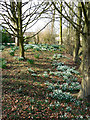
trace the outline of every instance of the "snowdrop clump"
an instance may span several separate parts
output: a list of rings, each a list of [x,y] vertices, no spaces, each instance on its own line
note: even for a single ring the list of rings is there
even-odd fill
[[[37,74],[35,73],[30,74],[34,77],[37,77]]]
[[[70,67],[66,65],[63,64],[65,63],[54,61],[52,64],[52,66],[57,67],[56,69],[59,71],[70,73],[72,74],[73,73],[78,75],[80,73],[74,69],[76,68],[74,67]],[[54,54],[54,57],[56,57],[56,54]]]
[[[78,82],[71,82],[71,84],[69,83],[64,83],[61,85],[60,86],[61,89],[63,90],[67,90],[71,91],[76,90],[80,90],[81,86]]]
[[[51,83],[47,81],[44,83],[44,84],[48,86],[54,86],[53,83]]]
[[[69,112],[73,109],[71,107],[67,106],[66,109],[67,112]]]
[[[55,72],[50,71],[49,74],[52,75],[60,77],[62,76],[62,73],[57,71]]]
[[[34,71],[30,68],[28,68],[28,71],[34,73]]]
[[[55,45],[41,44],[36,44],[38,45],[34,44],[27,44],[24,46],[24,50],[33,49],[39,51],[48,51],[53,50],[54,51],[59,50],[63,50],[65,48],[60,48],[60,45]]]
[[[62,92],[62,90],[58,89],[57,90],[53,90],[53,92],[48,95],[54,99],[57,99],[59,101],[63,101],[63,100],[67,102],[71,101],[72,99],[73,101],[73,98],[70,94],[69,92]]]
[[[71,68],[67,67],[69,66],[63,65],[58,65],[57,70],[60,71],[65,71]]]
[[[46,70],[43,74],[44,77],[49,77],[49,76]]]
[[[4,50],[5,48],[5,46],[4,45],[0,45],[0,51]]]
[[[66,57],[64,55],[60,54],[54,54],[53,57],[53,59],[58,59],[62,57]]]
[[[74,80],[72,81],[77,81],[77,78],[73,77],[73,74],[79,75],[79,72],[75,70],[75,67],[70,67],[66,65],[63,64],[65,63],[59,62],[59,63],[55,61],[52,63],[53,68],[57,67],[56,68],[57,71],[53,72],[50,71],[50,75],[53,75],[61,77],[62,76],[65,81],[69,79],[70,81],[70,78]]]

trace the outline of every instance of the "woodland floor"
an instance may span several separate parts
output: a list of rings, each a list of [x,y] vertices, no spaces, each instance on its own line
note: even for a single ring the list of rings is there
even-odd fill
[[[64,55],[68,57],[64,58],[61,58],[56,61],[61,62],[70,67],[74,67],[76,66],[73,61],[71,56],[63,51],[55,50],[57,51],[37,51],[32,49],[28,49],[25,53],[25,60],[19,60],[15,59],[15,57],[10,55],[9,53],[10,47],[5,47],[5,48],[2,52],[2,58],[3,58],[7,61],[6,68],[2,69],[2,86],[3,84],[2,91],[2,120],[29,120],[27,119],[34,120],[61,120],[68,119],[68,120],[72,119],[73,120],[80,120],[80,119],[84,120],[88,120],[90,115],[90,103],[86,100],[78,99],[74,96],[72,101],[64,99],[62,100],[58,100],[58,97],[54,98],[50,96],[51,95],[53,90],[48,87],[49,85],[45,84],[48,82],[54,85],[55,87],[55,84],[59,83],[58,86],[64,83],[63,78],[58,76],[50,75],[48,71],[56,71],[56,67],[53,67],[52,64],[54,60],[52,58],[55,53],[63,54]],[[81,74],[79,75],[74,75],[77,77],[77,81],[81,84]],[[27,59],[33,59],[34,63],[31,64],[27,62]],[[78,93],[80,91],[76,90],[78,91],[70,91],[71,95]],[[15,50],[15,56],[19,56],[19,50]],[[48,76],[44,76],[43,74],[46,70],[48,74]],[[34,72],[33,74],[27,69],[31,68]],[[39,57],[35,57],[36,53],[37,54],[41,55]],[[36,77],[35,74],[39,74]],[[63,92],[68,92],[67,90]]]

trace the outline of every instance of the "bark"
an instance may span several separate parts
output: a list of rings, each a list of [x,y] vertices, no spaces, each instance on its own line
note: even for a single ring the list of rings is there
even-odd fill
[[[89,2],[87,7],[89,8],[87,8],[88,22],[86,20],[85,24],[86,22],[85,29],[84,28],[85,32],[83,35],[83,53],[82,64],[81,68],[82,66],[82,71],[83,77],[81,85],[81,89],[78,95],[78,97],[83,98],[88,97],[89,96],[90,98],[90,4]]]
[[[74,16],[73,12],[72,12],[70,8],[69,13],[70,16],[72,21],[74,21],[73,15]],[[73,29],[73,28],[72,24],[69,24],[70,29],[70,34],[72,34],[71,32]],[[74,8],[74,2],[72,1],[73,2],[69,2],[69,6],[73,6],[71,7]],[[70,35],[70,36],[71,36],[72,35]]]
[[[76,40],[75,40],[74,52],[73,52],[73,60],[74,60],[74,62],[80,64],[80,59],[79,59],[79,49],[80,49],[80,29],[81,29],[82,8],[81,8],[81,3],[80,2],[78,3],[78,16],[79,18],[77,18],[77,23],[79,26],[77,26],[77,28],[78,30],[76,30]],[[79,19],[80,18],[80,19]]]
[[[16,32],[17,37],[15,37],[15,45],[18,46],[19,46],[19,33],[18,29],[19,31],[18,26],[19,28],[18,23],[18,18],[15,24],[14,22],[14,25],[16,29],[15,34]]]
[[[62,15],[60,15],[60,44],[62,45],[63,44],[62,35]],[[60,7],[60,11],[62,14],[62,3],[61,1]]]
[[[24,57],[24,45],[23,44],[24,42],[22,28],[22,4],[21,0],[17,2],[18,6],[18,26],[19,30],[18,28],[19,35],[18,40],[19,38],[19,45],[20,53],[20,57]]]
[[[78,30],[76,30],[76,40],[75,40],[75,47],[74,47],[73,60],[74,60],[74,62],[80,64],[80,59],[79,59],[79,49],[80,49],[80,29],[81,29],[81,18],[82,18],[82,9],[81,9],[81,3],[80,2],[78,3],[78,16],[79,18],[77,18],[77,23],[79,26],[77,26],[77,28]],[[80,19],[79,19],[80,18]]]
[[[38,45],[40,40],[39,39],[39,34],[37,34],[37,43]]]
[[[55,8],[54,11],[52,18],[53,18],[52,21],[51,31],[52,35],[54,32],[54,28],[55,16]]]
[[[10,3],[11,8],[12,18],[11,20],[15,29],[17,29],[15,31],[15,35],[19,36],[18,35],[19,33],[18,32],[18,28],[17,30],[18,26],[18,20],[17,15],[15,10],[16,6],[15,7],[15,2],[16,1],[12,0]],[[19,46],[19,42],[18,37],[15,37],[15,45],[18,46]]]
[[[55,18],[55,8],[53,14],[52,18],[51,31],[51,40],[49,41],[51,45],[54,41],[55,44],[54,32],[54,28]]]
[[[17,37],[15,37],[15,46],[19,46],[19,41]]]
[[[74,49],[73,55],[73,59],[75,63],[80,64],[79,54],[80,44],[80,34],[77,30],[76,32],[76,36]]]
[[[23,42],[23,37],[20,37],[19,40],[19,45],[20,53],[20,57],[23,57],[24,59],[24,48],[23,44],[22,40]]]

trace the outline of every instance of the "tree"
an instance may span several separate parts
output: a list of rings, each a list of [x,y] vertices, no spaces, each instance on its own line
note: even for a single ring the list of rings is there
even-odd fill
[[[52,15],[52,19],[51,28],[51,33],[53,34],[54,33],[54,29],[55,17],[55,8]]]
[[[22,28],[22,1],[20,0],[17,2],[17,7],[18,21],[18,36],[19,34],[18,38],[19,42],[20,53],[20,57],[24,57],[24,48],[23,44],[24,42]]]
[[[89,42],[90,38],[90,1],[89,3],[88,1],[86,6],[84,2],[81,2],[81,7],[83,11],[84,20],[83,18],[83,20],[78,16],[77,15],[73,10],[68,4],[67,2],[64,2],[67,6],[69,8],[73,11],[74,15],[83,21],[84,21],[84,23],[81,27],[81,29],[80,31],[78,26],[77,28],[78,24],[74,21],[72,21],[70,17],[69,17],[67,13],[66,15],[61,13],[59,7],[58,9],[57,4],[54,3],[56,2],[52,2],[53,5],[58,12],[60,14],[69,22],[71,23],[73,27],[83,35],[83,43],[82,48],[83,52],[82,57],[83,55],[82,64],[82,74],[83,76],[81,86],[80,93],[79,91],[78,97],[84,98],[85,97],[90,96],[90,40]],[[83,31],[83,27],[84,25],[84,29]]]
[[[55,31],[54,27],[55,21],[55,8],[53,11],[52,17],[51,30],[51,40],[48,41],[50,42],[51,41],[55,43],[55,35],[54,37]],[[48,33],[48,35],[49,35],[49,34]]]
[[[71,23],[67,21],[68,25],[67,30],[68,28],[68,37],[67,38],[68,50],[71,55],[73,55],[74,46],[75,34],[75,30]],[[70,9],[69,7],[68,9],[69,15],[69,16],[72,21],[74,20],[74,16],[73,12],[70,8],[73,8],[73,10],[75,9],[74,2],[69,2]],[[66,48],[67,48],[67,47],[66,46]]]
[[[61,13],[60,16],[60,44],[62,45],[63,44],[62,35],[62,15]],[[61,0],[60,8],[60,12],[62,13],[62,2]]]
[[[77,13],[79,18],[77,18],[77,22],[78,26],[77,25],[78,28],[78,32],[76,29],[76,36],[74,49],[73,58],[74,62],[79,64],[80,61],[79,56],[80,42],[80,34],[81,24],[82,12],[81,3],[78,3],[78,13]]]
[[[80,3],[82,4],[82,8],[85,20],[84,30],[83,37],[83,41],[82,45],[83,49],[82,47],[83,52],[82,65],[82,72],[83,76],[81,85],[81,89],[79,93],[78,97],[82,97],[81,98],[90,96],[90,2],[88,2],[87,5],[87,11],[84,3]]]
[[[39,36],[39,39],[40,43],[49,44],[54,44],[55,42],[56,35],[53,31],[53,33],[51,33],[51,27],[50,26],[46,26],[48,27],[42,31]]]
[[[19,35],[18,28],[17,30],[18,26],[18,17],[16,16],[18,16],[15,10],[16,8],[14,0],[13,0],[11,1],[10,2],[11,10],[12,16],[14,19],[13,18],[12,22],[14,26],[15,30],[14,30],[17,35]],[[18,37],[15,37],[15,45],[18,46],[19,46],[19,41]]]
[[[52,43],[50,44],[55,44],[55,36],[56,38],[55,33],[55,9],[53,8],[52,20],[51,27],[51,34],[50,32],[51,36],[51,40],[48,40]],[[48,33],[48,35],[49,35],[49,34]]]
[[[10,1],[8,2],[4,1],[0,2],[0,7],[2,8],[1,11],[0,16],[2,17],[1,21],[2,19],[2,26],[6,31],[12,35],[12,36],[17,37],[18,41],[19,39],[20,56],[21,57],[25,57],[24,54],[24,45],[23,47],[24,40],[24,36],[23,36],[26,31],[26,30],[31,29],[34,24],[35,26],[35,24],[40,18],[43,12],[44,14],[46,10],[50,7],[49,2],[43,2],[33,3],[35,2],[28,0],[30,1],[22,2],[22,0],[17,0],[19,1],[12,0],[14,1]],[[26,5],[30,6],[25,10],[24,11],[22,10]]]

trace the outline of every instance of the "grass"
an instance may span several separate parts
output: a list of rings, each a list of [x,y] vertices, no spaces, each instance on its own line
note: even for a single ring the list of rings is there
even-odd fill
[[[67,56],[71,59],[63,58],[61,58],[56,61],[61,62],[62,62],[70,67],[71,66],[75,66],[70,55],[68,55],[61,51],[37,51],[33,51],[33,49],[29,49],[25,52],[25,56],[27,59],[23,61],[20,61],[9,54],[10,47],[6,48],[2,51],[3,54],[3,58],[7,61],[6,68],[7,69],[2,69],[2,77],[3,77],[2,81],[3,85],[2,94],[2,119],[9,120],[32,119],[36,120],[34,119],[51,120],[49,119],[55,120],[72,119],[76,120],[81,119],[85,119],[87,120],[89,116],[89,110],[90,104],[88,101],[84,100],[80,100],[75,97],[74,98],[71,92],[72,99],[73,97],[73,102],[69,101],[66,100],[66,98],[62,100],[61,99],[57,100],[57,96],[53,98],[52,94],[57,93],[55,92],[47,85],[44,83],[48,82],[54,86],[58,83],[58,86],[54,88],[58,91],[60,85],[66,82],[64,80],[63,82],[63,77],[53,76],[55,75],[49,75],[50,70],[54,72],[57,71],[55,66],[54,69],[52,65],[53,59],[52,61],[53,56],[55,53],[59,53]],[[77,80],[80,84],[81,82],[81,75],[75,75],[76,78],[77,76]],[[19,56],[19,50],[15,51],[15,56]],[[34,56],[40,53],[40,57],[36,57]],[[44,71],[47,71],[48,76],[46,77],[45,78],[46,72]],[[33,74],[37,75],[35,76],[31,75],[34,70]],[[79,91],[75,91],[76,94]],[[66,92],[68,91],[63,91]]]

